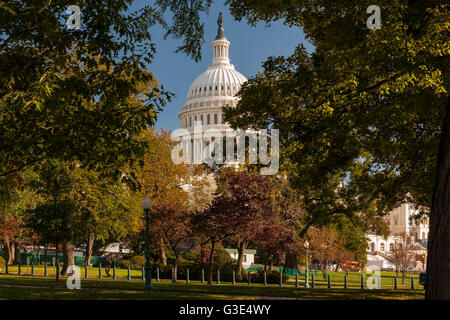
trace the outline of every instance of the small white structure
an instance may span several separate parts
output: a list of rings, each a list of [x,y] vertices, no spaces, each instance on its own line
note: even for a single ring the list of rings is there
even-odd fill
[[[104,254],[127,254],[131,253],[131,250],[125,247],[120,243],[112,243],[108,245],[107,245],[105,249],[103,251]]]
[[[368,254],[367,257],[367,264],[366,266],[367,270],[373,271],[378,270],[387,270],[392,269],[390,270],[395,270],[395,265],[384,255],[375,253],[373,254]]]
[[[256,250],[250,249],[246,249],[244,252],[243,263],[243,267],[245,268],[249,268],[254,262],[254,257],[256,253]],[[238,250],[236,249],[225,249],[230,255],[232,258],[237,260],[238,258]]]

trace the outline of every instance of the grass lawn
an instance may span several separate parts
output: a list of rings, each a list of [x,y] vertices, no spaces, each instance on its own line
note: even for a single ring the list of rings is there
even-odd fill
[[[361,274],[365,274],[365,286],[367,286],[367,279],[373,274],[369,273],[364,272],[360,273],[349,273],[348,275],[347,282],[348,288],[359,289],[361,285]],[[411,278],[413,278],[415,289],[423,289],[423,286],[418,283],[419,279],[419,274],[408,274],[403,284],[400,276],[397,280],[397,285],[398,289],[411,289]],[[381,289],[394,289],[394,284],[395,272],[389,272],[381,271]],[[332,288],[344,288],[344,282],[345,272],[336,272],[330,271],[329,273],[331,277]],[[326,279],[321,272],[318,272],[315,281],[316,288],[327,288],[328,284]],[[127,280],[129,270],[116,268],[116,278],[119,280]],[[97,267],[88,267],[88,279],[99,279],[99,272]],[[130,270],[130,278],[133,280],[142,280],[142,270]],[[44,266],[34,266],[34,276],[44,276]],[[32,272],[31,266],[26,266],[21,266],[21,274],[30,276]],[[57,267],[47,266],[47,273],[48,277],[55,277]],[[9,273],[13,275],[18,273],[18,265],[9,265]],[[304,287],[304,276],[299,276],[299,286]],[[288,285],[295,286],[295,278],[291,277],[288,281]],[[85,275],[85,268],[81,266],[81,278],[84,279]],[[104,268],[102,268],[102,278],[108,278]],[[153,270],[153,277],[155,277],[155,270]],[[112,279],[112,267],[110,273]],[[309,278],[311,284],[311,275]]]
[[[291,285],[286,285],[282,287],[275,285],[264,286],[260,284],[238,284],[234,285],[227,283],[216,284],[212,286],[204,285],[197,281],[188,284],[181,282],[173,284],[168,281],[153,282],[154,293],[143,293],[143,280],[128,280],[96,279],[81,280],[81,290],[67,290],[66,285],[66,279],[62,278],[58,283],[53,278],[7,275],[0,275],[0,299],[261,299],[262,297],[283,298],[314,299],[424,299],[424,291],[421,286],[414,290],[406,289],[393,290],[383,289],[378,290],[356,289],[297,288]]]

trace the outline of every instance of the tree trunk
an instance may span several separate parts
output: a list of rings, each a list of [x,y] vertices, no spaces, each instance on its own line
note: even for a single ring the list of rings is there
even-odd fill
[[[267,255],[263,253],[263,254],[262,258],[263,256],[264,266],[264,271],[267,271],[268,260]]]
[[[163,266],[167,266],[167,260],[166,251],[166,247],[164,241],[164,240],[161,236],[160,241],[160,249],[161,259]]]
[[[44,263],[47,264],[48,247],[47,245],[46,245],[44,245]]]
[[[175,253],[175,259],[173,269],[174,269],[173,282],[176,283],[177,281],[177,273],[179,261],[179,254]]]
[[[211,247],[209,261],[209,269],[208,280],[208,284],[211,285],[213,284],[213,262],[214,256],[215,242],[213,239],[211,242]]]
[[[64,242],[63,245],[63,269],[62,267],[61,275],[66,275],[67,273],[68,268],[70,265],[74,265],[74,245],[70,242]]]
[[[430,220],[430,227],[428,247],[427,274],[426,292],[425,299],[450,299],[450,201],[450,97],[448,97],[446,111],[443,123],[437,162],[436,177],[431,209]]]
[[[58,244],[56,241],[55,248],[55,264],[56,268],[55,275],[55,280],[58,281],[60,276],[60,271],[59,273],[57,272],[59,263],[58,245]]]
[[[19,243],[15,241],[14,242],[14,259],[13,263],[16,264],[21,264],[21,256],[20,254],[22,245]]]
[[[5,262],[8,264],[13,264],[15,256],[15,248],[14,243],[10,241],[9,237],[10,236],[5,233],[4,235],[5,253]]]
[[[242,267],[245,250],[248,244],[249,243],[245,240],[240,240],[238,243],[238,258],[236,268],[236,276],[238,280],[241,280],[242,272]]]
[[[297,270],[298,266],[297,259],[297,255],[298,254],[288,253],[286,255],[283,271],[286,275],[288,267],[290,269]]]
[[[86,266],[91,266],[90,260],[91,260],[94,242],[95,238],[95,234],[94,233],[90,233],[88,237],[87,247],[86,248],[85,255],[85,259],[83,265],[83,266],[88,267]]]
[[[321,266],[324,279],[326,280],[328,268],[328,260],[323,261],[325,262],[321,262],[320,266],[321,264]]]
[[[205,243],[201,242],[200,247],[200,261],[201,267],[202,269],[206,267],[206,264],[204,262],[204,244]]]

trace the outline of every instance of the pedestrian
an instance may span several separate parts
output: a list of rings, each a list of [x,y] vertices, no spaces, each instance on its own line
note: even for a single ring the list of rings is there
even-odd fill
[[[110,276],[110,272],[109,274],[110,268],[110,261],[107,257],[106,259],[105,264],[105,271],[108,277]]]

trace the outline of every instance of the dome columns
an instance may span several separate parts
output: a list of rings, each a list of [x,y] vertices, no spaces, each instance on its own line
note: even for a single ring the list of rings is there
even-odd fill
[[[213,51],[213,59],[212,63],[213,65],[218,64],[228,64],[230,63],[229,54],[229,48],[230,42],[225,39],[218,39],[220,40],[216,40],[212,41]]]

